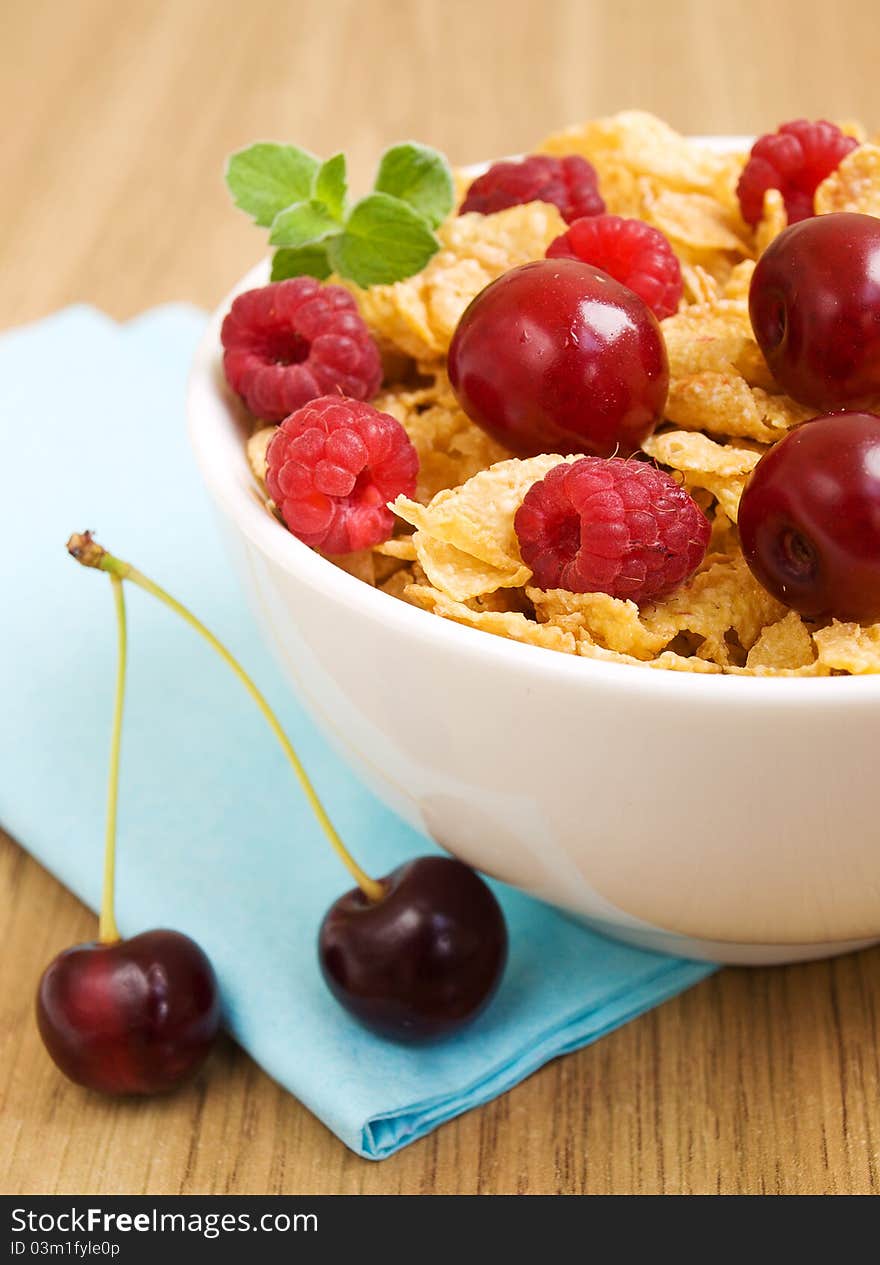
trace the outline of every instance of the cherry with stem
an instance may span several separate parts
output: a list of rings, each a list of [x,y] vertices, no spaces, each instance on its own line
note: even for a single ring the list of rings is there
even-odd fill
[[[379,880],[369,876],[355,860],[335,828],[300,759],[264,695],[226,647],[187,608],[131,564],[109,553],[87,533],[71,536],[67,550],[83,565],[107,572],[116,583],[131,582],[161,601],[203,637],[232,671],[254,701],[283,750],[328,841],[357,884],[332,904],[321,923],[317,954],[324,979],[335,999],[364,1025],[391,1039],[414,1041],[438,1038],[461,1028],[483,1010],[497,989],[507,960],[507,932],[503,913],[490,888],[474,870],[453,858],[433,855],[412,859]]]
[[[60,953],[43,972],[37,994],[37,1020],[42,1039],[54,1062],[70,1079],[89,1088],[107,1093],[150,1094],[171,1090],[197,1070],[212,1048],[220,1027],[219,989],[211,963],[201,948],[187,936],[162,928],[122,940],[115,917],[115,877],[118,787],[127,654],[126,614],[122,580],[111,574],[118,638],[118,654],[109,767],[103,885],[98,941],[74,946]]]

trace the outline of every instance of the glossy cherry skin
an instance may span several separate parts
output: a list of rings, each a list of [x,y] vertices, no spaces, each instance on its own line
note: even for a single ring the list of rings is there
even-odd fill
[[[219,993],[212,965],[200,947],[187,936],[168,930],[154,930],[111,944],[80,944],[61,953],[46,967],[37,994],[37,1018],[41,1036],[51,1057],[68,1078],[88,1088],[111,1094],[152,1094],[171,1090],[200,1067],[216,1039],[220,1023]]]
[[[771,372],[784,390],[797,400],[824,412],[864,403],[880,393],[880,219],[855,213],[834,213],[806,219],[781,232],[759,259],[750,284],[749,309],[754,332]]]
[[[554,258],[521,265],[504,274],[475,297],[461,317],[450,347],[448,361],[449,377],[460,404],[470,418],[509,449],[521,456],[549,453],[605,455],[633,453],[655,427],[662,414],[668,391],[668,361],[657,319],[639,297],[595,267],[578,260]]]
[[[382,900],[371,904],[357,887],[332,904],[323,921],[319,936],[319,959],[325,981],[338,1002],[366,1026],[385,1037],[405,1041],[424,1041],[448,1035],[475,1018],[490,1001],[500,982],[506,962],[508,941],[504,916],[491,890],[475,871],[453,858],[430,856],[407,862],[382,880],[387,892]]]
[[[807,615],[824,615],[846,620],[873,622],[880,620],[880,416],[849,412],[818,418],[793,431],[759,461],[742,496],[739,511],[739,527],[745,559],[759,582],[783,603]]]

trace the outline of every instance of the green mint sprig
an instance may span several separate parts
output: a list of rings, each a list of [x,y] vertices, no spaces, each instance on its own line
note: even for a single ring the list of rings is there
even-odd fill
[[[273,282],[304,274],[323,279],[334,272],[363,287],[396,282],[420,271],[441,246],[434,231],[451,211],[454,199],[451,171],[444,156],[431,148],[407,141],[386,150],[381,159],[372,191],[349,208],[345,156],[340,153],[323,162],[310,152],[288,145],[261,141],[229,156],[225,180],[236,205],[252,216],[257,225],[269,228],[269,242],[274,250],[271,275]]]

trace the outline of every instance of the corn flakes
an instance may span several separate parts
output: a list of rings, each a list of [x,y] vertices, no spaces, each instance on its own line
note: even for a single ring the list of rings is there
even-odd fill
[[[682,268],[683,291],[682,310],[692,305],[709,306],[717,302],[720,295],[717,279],[709,273],[699,264],[685,264]]]
[[[870,674],[880,672],[880,624],[865,626],[854,623],[834,620],[829,626],[814,633],[813,638],[820,664],[830,669],[853,674]]]
[[[603,593],[572,593],[565,590],[542,591],[534,588],[527,588],[526,593],[533,604],[537,619],[541,622],[588,633],[591,639],[606,649],[627,654],[639,660],[646,660],[654,657],[667,645],[669,638],[661,632],[651,632],[642,622],[638,608],[634,602],[615,598]]]
[[[816,651],[809,631],[800,616],[795,611],[789,611],[782,619],[765,627],[748,653],[746,668],[753,672],[767,672],[815,670],[818,665]]]
[[[392,387],[372,402],[375,407],[392,415],[403,425],[420,458],[416,499],[426,504],[439,491],[461,485],[479,471],[509,457],[508,451],[468,418],[455,401],[444,372],[436,368],[431,372],[432,382],[427,386],[413,389],[405,386]]]
[[[274,435],[276,426],[269,426],[260,429],[250,436],[246,445],[246,455],[254,477],[262,484],[265,484],[267,466],[266,455],[269,443]]]
[[[413,604],[464,625],[528,644],[572,654],[578,653],[574,635],[552,626],[542,625],[517,612],[479,611],[463,603],[452,600],[443,593],[425,586],[412,585],[406,590],[406,598]]]
[[[718,252],[739,257],[750,255],[750,248],[735,230],[736,222],[731,214],[712,197],[698,193],[687,193],[666,189],[656,193],[648,181],[642,184],[642,218],[664,233],[678,253],[695,264]]]
[[[723,288],[722,293],[723,298],[739,302],[743,304],[747,302],[750,285],[755,266],[755,261],[751,259],[746,259],[734,266]]]
[[[595,166],[600,176],[600,189],[606,197],[603,175],[623,169],[632,175],[653,177],[670,189],[716,195],[729,184],[731,158],[689,141],[659,119],[646,112],[631,110],[566,129],[545,139],[537,151],[561,155],[582,154]]]
[[[727,517],[733,522],[737,520],[738,505],[748,477],[760,459],[760,453],[753,450],[717,443],[700,432],[672,431],[652,436],[643,445],[643,450],[661,464],[682,474],[685,486],[690,490],[701,488],[711,493]]]
[[[817,214],[836,212],[855,212],[880,217],[880,145],[862,144],[845,156],[835,171],[820,184],[814,195],[814,206]]]
[[[528,488],[564,459],[558,455],[544,455],[524,460],[514,459],[502,462],[476,474],[460,487],[438,493],[426,507],[401,496],[391,505],[398,516],[417,528],[414,541],[420,562],[434,585],[461,600],[463,591],[470,597],[501,587],[523,586],[531,575],[522,561],[514,527],[514,516]],[[463,572],[461,583],[456,580],[457,571]]]
[[[416,561],[417,556],[415,547],[411,535],[389,539],[374,546],[374,552],[383,556],[408,562]]]
[[[691,632],[719,646],[731,633],[746,653],[752,648],[765,626],[783,617],[786,609],[759,585],[750,572],[741,553],[732,558],[708,563],[686,584],[665,599],[644,606],[641,611],[642,621],[649,630],[666,634],[669,642],[682,631]]]
[[[773,388],[774,384],[755,340],[746,305],[742,300],[723,297],[706,303],[689,305],[661,322],[669,360],[670,376],[673,381],[707,371],[723,373],[733,370],[745,379],[749,385]]]
[[[703,372],[671,382],[665,413],[668,420],[683,429],[706,432],[713,435],[752,439],[764,443],[772,443],[782,438],[789,429],[814,416],[815,410],[798,404],[786,396],[770,394],[758,387],[751,388],[745,378],[734,372]]]
[[[712,524],[708,552],[692,578],[666,597],[640,605],[604,594],[538,589],[520,553],[513,518],[528,488],[561,461],[578,460],[549,453],[520,461],[464,414],[447,377],[445,359],[452,335],[466,305],[491,281],[521,263],[544,257],[547,245],[567,228],[556,207],[537,201],[488,215],[453,215],[437,230],[441,248],[422,272],[394,285],[350,288],[383,354],[384,387],[373,403],[399,420],[416,449],[420,466],[415,495],[392,503],[399,520],[393,537],[374,548],[332,560],[352,574],[391,595],[443,618],[519,642],[603,662],[673,671],[803,677],[880,672],[880,626],[806,619],[781,604],[757,583],[744,558],[737,527],[740,498],[762,455],[815,412],[791,400],[774,380],[752,332],[747,303],[756,260],[789,224],[784,199],[777,188],[765,191],[761,219],[753,229],[743,222],[735,189],[747,155],[715,152],[682,136],[660,120],[638,110],[581,124],[549,137],[534,152],[583,155],[594,164],[608,212],[641,218],[665,234],[682,265],[683,292],[678,312],[660,323],[669,358],[670,387],[663,421],[643,445],[643,454],[679,479]],[[860,143],[814,193],[815,212],[854,211],[880,216],[880,137],[869,140],[859,124],[842,125]],[[275,428],[267,426],[247,440],[247,458],[257,481],[265,484],[267,447]],[[453,177],[459,205],[472,178],[462,170]]]
[[[664,651],[654,659],[643,661],[627,654],[609,650],[593,643],[585,635],[577,640],[577,653],[585,657],[604,661],[665,670],[697,672],[707,674],[717,674],[723,671],[722,666],[711,661],[691,656],[684,656],[672,651]]]
[[[755,230],[755,252],[759,257],[777,236],[788,226],[788,218],[782,194],[778,189],[772,188],[765,191],[761,218]]]

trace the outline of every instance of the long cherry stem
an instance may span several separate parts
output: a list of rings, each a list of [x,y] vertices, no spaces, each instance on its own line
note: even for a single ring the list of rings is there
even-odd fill
[[[381,883],[366,874],[351,855],[332,823],[297,754],[264,696],[250,677],[223,644],[185,607],[158,585],[128,563],[112,555],[94,541],[89,533],[72,535],[67,546],[72,556],[84,565],[108,572],[121,592],[121,581],[128,580],[152,595],[177,614],[206,640],[239,680],[258,707],[285,754],[320,825],[339,858],[370,901],[377,902],[384,896],[385,889]],[[121,720],[121,703],[119,703],[119,715]]]
[[[117,629],[117,667],[108,778],[104,867],[102,899],[99,921],[99,941],[108,945],[121,939],[115,917],[115,870],[120,753],[126,674],[127,650],[127,628],[125,603],[122,580],[112,573],[110,577],[113,592]]]

